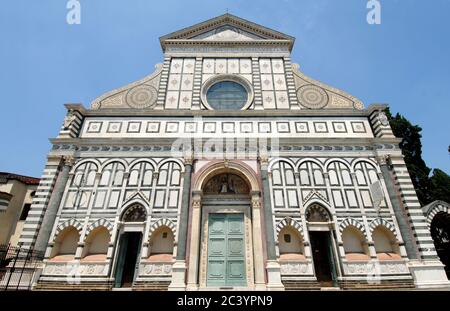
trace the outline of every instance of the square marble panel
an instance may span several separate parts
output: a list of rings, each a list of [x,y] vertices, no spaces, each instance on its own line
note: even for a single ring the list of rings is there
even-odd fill
[[[160,128],[160,123],[158,122],[149,122],[147,123],[146,132],[149,133],[155,133],[159,132]]]
[[[274,85],[276,90],[287,90],[287,86],[284,74],[275,74],[274,76],[273,74],[273,79]]]
[[[277,107],[279,109],[289,109],[289,100],[288,95],[286,91],[276,91],[275,94],[276,95]]]
[[[259,133],[270,133],[271,131],[271,123],[269,122],[260,122],[259,121],[258,126]]]
[[[216,132],[216,123],[210,122],[205,122],[203,126],[203,132],[206,133],[212,133]]]
[[[223,122],[222,125],[222,132],[225,133],[234,133],[235,131],[235,124],[232,122]]]
[[[141,122],[130,122],[128,123],[127,132],[130,133],[139,133],[140,131],[141,126]]]
[[[328,132],[327,123],[325,122],[313,122],[314,126],[315,132],[320,133],[326,133]]]
[[[180,99],[179,108],[182,109],[189,109],[191,108],[192,96],[192,91],[183,91],[181,92],[180,93]]]
[[[309,127],[308,122],[296,122],[295,125],[297,134],[298,133],[308,133],[309,131]]]
[[[186,58],[185,60],[184,58],[183,69],[183,73],[194,73],[195,65],[195,59],[193,58]]]
[[[364,122],[351,122],[352,129],[354,133],[366,133],[366,130]]]
[[[182,75],[181,86],[181,90],[192,90],[193,86],[193,75],[191,74],[184,74]]]
[[[260,68],[260,72],[263,74],[266,73],[270,73],[272,72],[271,68],[271,64],[270,59],[266,59],[262,58],[259,61]]]
[[[107,132],[110,133],[119,133],[121,130],[122,122],[109,122],[108,125]]]
[[[247,74],[252,73],[252,70],[251,59],[240,59],[240,73],[243,74]]]
[[[273,90],[273,84],[272,75],[268,74],[262,74],[261,77],[261,82],[262,90]]]
[[[170,72],[173,73],[181,73],[183,64],[183,59],[181,58],[173,58],[171,62]]]
[[[168,90],[178,90],[180,89],[181,81],[181,75],[179,74],[172,74],[169,76],[168,83]]]
[[[203,62],[203,73],[214,73],[215,67],[215,63],[214,59],[210,58],[205,58]]]
[[[215,73],[221,73],[225,74],[227,71],[227,60],[225,59],[216,59],[215,64]]]
[[[263,107],[266,109],[272,109],[276,108],[275,103],[276,105],[275,99],[274,92],[270,91],[264,91],[262,92],[263,100]]]
[[[90,133],[99,133],[101,130],[102,126],[102,122],[89,122],[87,129],[87,132]]]
[[[276,58],[272,59],[272,69],[273,73],[284,73],[284,64],[283,59],[279,58]]]
[[[197,123],[193,122],[186,122],[185,125],[185,133],[196,133],[197,131]]]
[[[275,123],[277,124],[277,131],[280,133],[289,133],[290,131],[290,129],[289,122],[279,122]]]
[[[228,59],[228,73],[231,74],[239,73],[239,59]]]
[[[176,109],[178,106],[178,102],[179,92],[177,91],[168,91],[166,97],[165,107],[168,109]]]
[[[166,125],[166,133],[176,133],[178,132],[179,124],[178,122],[167,122]]]
[[[243,133],[252,133],[253,131],[253,123],[249,122],[244,122],[240,123],[240,132]]]
[[[332,122],[333,128],[336,133],[347,133],[347,130],[345,122]]]

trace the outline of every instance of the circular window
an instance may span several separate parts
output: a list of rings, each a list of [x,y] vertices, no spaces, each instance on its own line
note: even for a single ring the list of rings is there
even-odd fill
[[[217,110],[240,110],[248,108],[252,102],[253,96],[249,83],[244,79],[238,76],[230,75],[220,75],[222,76],[217,76],[210,79],[203,85],[202,96],[202,100],[204,104],[208,109]]]
[[[218,110],[234,110],[241,109],[246,103],[248,98],[248,94],[245,88],[240,84],[236,82],[230,81],[221,81],[211,86],[208,90],[206,95],[208,103],[213,109]]]

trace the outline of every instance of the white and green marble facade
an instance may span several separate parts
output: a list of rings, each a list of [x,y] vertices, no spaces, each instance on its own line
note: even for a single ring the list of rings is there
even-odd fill
[[[201,195],[195,185],[207,176],[208,166],[217,166],[218,170],[246,168],[245,176],[253,176],[252,195],[248,202],[254,218],[248,220],[248,235],[251,242],[248,251],[252,255],[250,289],[283,289],[283,282],[314,282],[315,275],[305,211],[312,205],[320,204],[331,214],[330,229],[333,233],[338,280],[367,284],[372,276],[380,282],[401,281],[420,287],[448,286],[447,278],[435,251],[426,220],[414,190],[398,145],[400,140],[394,137],[383,112],[387,105],[375,104],[367,108],[353,96],[307,77],[291,62],[290,53],[295,39],[291,37],[227,14],[162,37],[163,60],[154,73],[134,83],[114,90],[94,100],[90,109],[78,104],[66,104],[68,112],[58,136],[52,139],[53,146],[21,238],[25,247],[35,245],[45,213],[54,205],[54,216],[45,216],[51,220],[51,231],[45,244],[46,257],[38,282],[84,287],[89,284],[113,282],[119,236],[124,228],[120,218],[124,210],[137,202],[146,208],[146,218],[141,230],[143,237],[136,279],[137,283],[167,282],[169,289],[202,289],[202,223],[200,219]],[[223,77],[248,83],[250,101],[241,111],[214,111],[205,102],[205,85]],[[295,228],[303,239],[305,260],[297,262],[279,262],[278,234],[286,225]],[[151,235],[162,226],[169,227],[174,236],[173,260],[164,262],[147,262]],[[371,257],[363,262],[346,260],[341,233],[348,226],[353,226],[363,233]],[[101,262],[84,262],[83,257],[86,236],[98,227],[107,228],[110,238],[106,259]],[[400,256],[399,260],[382,262],[377,259],[371,232],[378,226],[383,226],[395,236]],[[52,261],[52,250],[59,233],[69,226],[76,228],[79,238],[74,259],[70,262]],[[380,209],[375,209],[369,184],[379,181],[384,194]],[[387,177],[395,186],[396,195],[389,195]],[[60,198],[54,193],[60,179],[68,181],[58,189]],[[271,150],[263,149],[262,142],[268,142]],[[66,176],[62,176],[65,166],[70,166]],[[398,215],[405,217],[399,226]],[[189,151],[179,149],[188,145]],[[80,187],[76,180],[84,180]]]

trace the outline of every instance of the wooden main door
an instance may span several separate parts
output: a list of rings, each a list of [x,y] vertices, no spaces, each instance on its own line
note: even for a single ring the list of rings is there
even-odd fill
[[[245,251],[244,224],[244,214],[234,214],[209,214],[208,223],[208,251],[207,274],[207,286],[246,286]]]

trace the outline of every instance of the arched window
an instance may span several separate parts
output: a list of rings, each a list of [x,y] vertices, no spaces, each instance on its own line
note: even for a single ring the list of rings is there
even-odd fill
[[[145,162],[136,162],[130,169],[127,186],[126,187],[127,189],[124,197],[128,197],[137,191],[139,191],[144,194],[147,199],[150,200],[152,193],[153,177],[155,169],[151,163]]]
[[[154,208],[157,209],[177,209],[179,205],[180,198],[181,182],[182,182],[181,175],[181,168],[178,162],[170,161],[163,164],[159,169],[159,173],[156,185],[155,193]]]
[[[84,209],[88,208],[89,203],[92,198],[92,194],[96,175],[98,168],[96,164],[92,162],[85,162],[77,167],[75,171],[72,179],[70,185],[66,198],[64,206],[65,209]]]
[[[119,204],[119,200],[124,177],[125,168],[123,164],[119,162],[114,162],[109,164],[103,169],[96,195],[93,207],[96,209],[108,208],[112,209],[116,209]]]
[[[154,231],[150,239],[150,252],[148,260],[151,261],[163,261],[168,262],[172,261],[173,254],[174,240],[174,236],[172,230],[166,226],[162,226],[155,231]]]
[[[328,171],[331,190],[332,195],[335,208],[359,208],[358,204],[349,167],[343,163],[338,161],[333,162],[329,163],[327,173]]]
[[[290,163],[283,161],[279,161],[272,166],[271,175],[272,191],[274,206],[276,209],[281,208],[297,208],[299,207],[297,191],[296,189],[297,183],[294,172],[294,169]]]
[[[380,260],[397,260],[401,259],[399,248],[397,241],[393,233],[385,227],[380,225],[375,228],[372,233],[372,238],[374,242],[374,246],[377,254],[377,258]]]
[[[52,261],[69,261],[74,259],[78,244],[80,236],[78,231],[74,226],[69,226],[63,230],[59,233],[55,240],[55,244],[54,245],[50,256]]]
[[[312,161],[305,161],[300,164],[298,168],[299,174],[301,193],[303,201],[313,190],[316,191],[327,200],[329,200],[327,190],[325,186],[325,182],[324,173],[321,166],[319,164]]]
[[[363,206],[366,208],[370,208],[374,207],[373,200],[370,190],[370,186],[375,183],[379,181],[379,180],[376,168],[370,163],[363,161],[357,163],[354,167],[355,174],[357,182],[361,196]],[[380,204],[380,208],[386,208],[387,206],[384,199]]]
[[[347,226],[342,233],[342,238],[345,255],[346,259],[350,261],[353,260],[368,260],[370,259],[368,247],[363,233],[354,226]]]
[[[103,261],[107,259],[107,254],[110,238],[109,231],[105,227],[101,226],[96,228],[86,237],[85,244],[83,251],[83,261]]]
[[[296,229],[291,226],[285,226],[279,233],[278,240],[280,259],[282,261],[294,261],[305,260],[304,251],[304,245],[303,240],[300,234]]]

